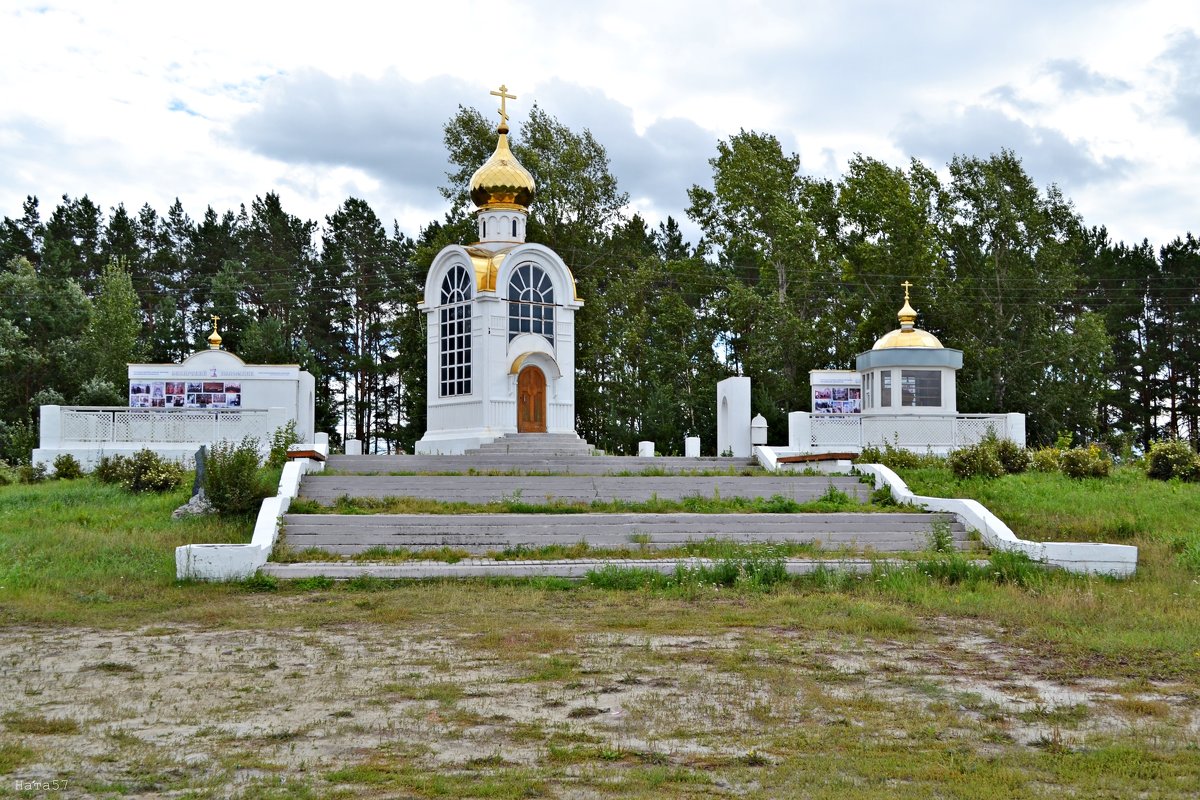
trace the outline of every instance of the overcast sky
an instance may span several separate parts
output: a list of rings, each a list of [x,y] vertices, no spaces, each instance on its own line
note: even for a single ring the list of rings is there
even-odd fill
[[[1058,183],[1089,225],[1106,225],[1115,239],[1161,243],[1200,228],[1200,3],[1185,0],[1136,2],[1091,0],[740,2],[615,0],[579,5],[551,0],[444,2],[53,2],[0,2],[0,215],[19,216],[25,195],[39,196],[45,218],[63,194],[88,195],[106,210],[122,202],[132,210],[148,202],[162,213],[177,196],[194,219],[210,204],[220,212],[274,190],[293,214],[321,221],[349,195],[366,198],[389,227],[394,218],[409,235],[447,210],[437,190],[447,169],[440,128],[461,103],[496,117],[490,90],[503,83],[519,98],[509,106],[516,129],[533,102],[575,130],[589,128],[609,152],[614,173],[636,209],[652,220],[684,216],[688,186],[709,183],[716,142],[742,129],[774,133],[812,175],[837,178],[855,151],[902,166],[915,156],[942,172],[954,154],[986,156],[1005,147],[1014,149],[1038,184]]]

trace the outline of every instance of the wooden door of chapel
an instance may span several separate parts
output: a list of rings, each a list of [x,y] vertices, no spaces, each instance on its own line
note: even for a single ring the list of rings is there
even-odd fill
[[[546,380],[542,370],[534,366],[527,366],[519,373],[517,391],[518,398],[517,421],[518,433],[546,433]]]

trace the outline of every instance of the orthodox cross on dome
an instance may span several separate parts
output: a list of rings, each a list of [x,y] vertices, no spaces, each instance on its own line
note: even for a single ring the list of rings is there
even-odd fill
[[[508,94],[506,86],[502,84],[499,88],[499,91],[490,91],[490,95],[500,97],[500,106],[499,111],[501,118],[500,128],[507,129],[508,116],[506,112],[506,99],[517,99],[515,95]]]
[[[217,330],[217,324],[220,318],[218,315],[211,315],[213,329],[208,339],[210,349],[220,349],[222,339]]]
[[[913,284],[907,280],[901,284],[905,291],[905,302],[908,303],[910,298],[909,297],[909,290]]]

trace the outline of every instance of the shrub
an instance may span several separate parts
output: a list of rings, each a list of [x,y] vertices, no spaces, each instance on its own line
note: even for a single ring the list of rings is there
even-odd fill
[[[1061,467],[1061,451],[1055,447],[1045,447],[1034,451],[1031,455],[1031,467],[1035,472],[1048,473],[1058,472]]]
[[[161,456],[149,449],[142,449],[126,460],[125,474],[121,482],[130,492],[164,492],[177,488],[183,481],[184,469],[177,463]]]
[[[1005,469],[996,453],[995,448],[985,441],[972,446],[953,451],[948,458],[948,465],[955,476],[961,479],[976,477],[985,477],[990,478],[999,477],[1005,475]]]
[[[270,452],[267,462],[267,466],[274,468],[282,467],[287,462],[287,454],[290,447],[300,443],[301,439],[296,430],[296,424],[294,420],[289,420],[285,425],[276,429],[272,435]]]
[[[102,456],[92,474],[99,482],[107,484],[122,484],[126,482],[130,471],[130,459],[120,455]]]
[[[1112,461],[1104,451],[1095,443],[1086,447],[1073,448],[1062,453],[1060,461],[1062,472],[1069,477],[1080,479],[1090,477],[1102,478],[1108,476],[1112,467]]]
[[[69,453],[64,453],[55,458],[53,464],[55,476],[60,479],[71,480],[80,478],[83,474],[81,466],[77,459]]]
[[[1029,451],[1010,439],[995,439],[995,451],[999,460],[1008,474],[1020,474],[1029,469],[1032,464],[1033,458]]]
[[[39,434],[37,426],[27,421],[20,421],[13,423],[7,423],[0,421],[0,458],[10,464],[16,465],[27,464],[31,462],[32,452],[38,445]]]
[[[260,459],[257,440],[247,436],[237,445],[227,442],[218,443],[210,449],[206,460],[203,487],[206,497],[221,516],[247,516],[257,511],[263,499],[272,495],[274,491],[260,472]]]
[[[1026,471],[1031,466],[1033,457],[1026,449],[1009,439],[1001,439],[990,429],[978,443],[952,452],[948,460],[948,464],[953,473],[959,478],[980,477],[999,477],[1005,474],[1016,474]]]
[[[17,472],[19,482],[23,484],[34,484],[39,483],[45,480],[47,476],[47,470],[44,464],[23,464],[18,467]]]
[[[1200,460],[1185,441],[1177,439],[1168,439],[1152,443],[1146,458],[1146,471],[1150,478],[1161,480],[1169,480],[1174,477],[1187,481],[1197,480],[1200,476]]]
[[[896,444],[885,442],[882,448],[872,445],[866,446],[855,460],[856,463],[879,463],[894,470],[917,469],[931,467],[941,467],[945,463],[942,457],[929,453],[921,454],[900,447]]]

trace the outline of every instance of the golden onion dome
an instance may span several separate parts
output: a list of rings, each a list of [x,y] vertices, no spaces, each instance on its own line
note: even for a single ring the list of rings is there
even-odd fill
[[[912,285],[907,281],[902,284],[905,289],[905,300],[904,305],[898,313],[898,317],[901,327],[886,334],[878,339],[871,349],[878,350],[896,348],[915,348],[942,349],[943,345],[937,337],[930,333],[915,327],[917,313],[910,305],[908,288]]]
[[[919,348],[940,349],[944,347],[937,337],[926,331],[914,328],[906,329],[901,328],[890,332],[879,338],[873,346],[873,350],[896,348]]]
[[[470,197],[479,209],[500,209],[527,210],[534,196],[535,185],[531,173],[518,162],[509,147],[507,135],[508,129],[506,125],[500,125],[496,150],[488,161],[475,172],[470,183]]]

